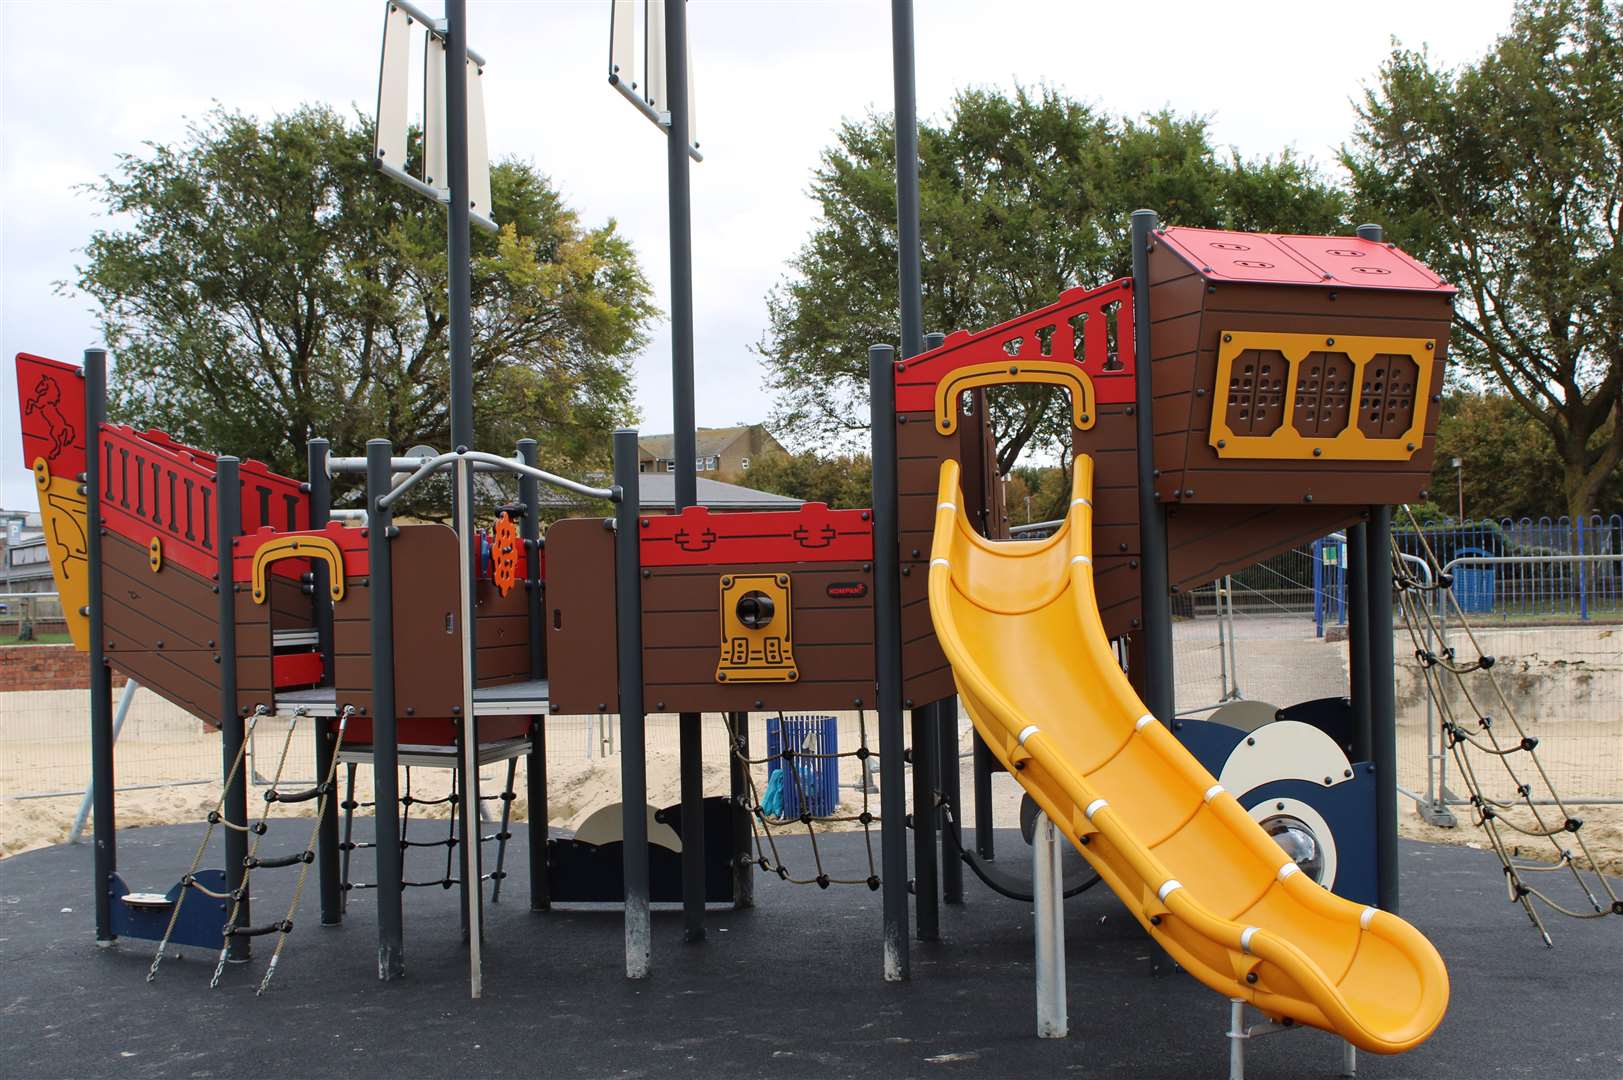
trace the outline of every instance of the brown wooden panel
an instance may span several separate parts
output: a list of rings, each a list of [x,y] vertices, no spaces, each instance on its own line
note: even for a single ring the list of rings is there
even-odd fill
[[[151,648],[159,641],[164,641],[168,647],[179,649],[215,649],[216,624],[201,620],[189,609],[156,590],[142,591],[103,588],[103,608],[108,647],[129,650]]]
[[[649,707],[657,712],[802,711],[872,708],[874,703],[874,684],[870,681],[814,683],[810,682],[724,685],[711,683],[667,684],[654,685],[647,688]]]
[[[571,714],[618,711],[614,560],[614,534],[603,527],[600,517],[563,520],[551,526],[546,535],[547,572],[546,629],[551,711]]]
[[[1195,276],[1195,268],[1191,266],[1169,246],[1158,242],[1152,238],[1148,253],[1148,269],[1149,279],[1152,290],[1159,285],[1182,278]],[[1204,281],[1197,276],[1196,280]]]
[[[419,716],[458,716],[462,698],[461,640],[458,625],[461,598],[457,577],[459,563],[456,533],[441,524],[404,525],[390,542],[392,589],[396,708],[403,714],[410,708]]]
[[[480,647],[475,657],[476,669],[476,687],[486,687],[524,681],[530,678],[529,648],[527,642],[512,645]]]
[[[158,602],[162,598],[189,609],[191,613],[212,626],[218,619],[217,599],[212,580],[192,573],[176,563],[166,563],[156,575],[150,568],[147,551],[136,547],[116,533],[109,532],[103,539],[104,595],[121,594],[132,602],[138,598],[128,595],[134,591],[142,601]]]
[[[1172,583],[1184,591],[1207,584],[1223,576],[1358,521],[1361,511],[1344,506],[1200,506],[1182,505],[1168,514],[1169,572]]]
[[[1332,438],[1347,428],[1351,417],[1350,408],[1354,395],[1352,383],[1354,364],[1345,353],[1322,350],[1308,354],[1300,366],[1293,392],[1295,396],[1294,428],[1307,438]]]
[[[314,597],[305,592],[302,584],[298,579],[271,572],[269,601],[277,627],[284,629],[303,628],[314,628]],[[311,571],[311,562],[308,558],[288,561],[301,574]]]
[[[714,682],[720,654],[718,643],[686,646],[646,647],[643,654],[644,674],[648,694],[653,695],[659,687],[670,685],[725,685]],[[801,675],[796,684],[806,684],[874,681],[872,644],[840,645],[805,645],[797,641],[794,646],[794,656]],[[706,706],[702,711],[720,711],[720,706]],[[750,684],[764,686],[780,684]]]
[[[1281,315],[1301,321],[1301,317],[1320,317],[1349,324],[1344,333],[1381,333],[1375,330],[1350,328],[1363,321],[1410,320],[1447,324],[1452,321],[1453,305],[1449,296],[1426,293],[1359,288],[1331,289],[1315,286],[1284,286],[1260,284],[1219,284],[1205,296],[1204,311],[1208,317],[1220,313],[1251,313]],[[1396,331],[1384,331],[1402,336],[1424,336]]]
[[[785,568],[777,564],[728,564],[712,567],[651,567],[645,575],[642,596],[642,607],[645,614],[664,611],[704,612],[719,619],[719,580],[721,576],[780,572]],[[826,590],[829,585],[855,581],[871,582],[871,572],[863,562],[802,564],[791,570],[791,592],[797,613],[804,608],[848,608],[853,604],[851,599],[829,597]],[[865,606],[872,601],[857,600]]]

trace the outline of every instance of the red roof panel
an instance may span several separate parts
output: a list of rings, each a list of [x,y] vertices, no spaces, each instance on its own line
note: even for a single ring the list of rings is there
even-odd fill
[[[1413,258],[1392,245],[1351,237],[1277,235],[1179,227],[1160,229],[1157,235],[1208,280],[1289,285],[1321,285],[1451,293],[1455,290]]]

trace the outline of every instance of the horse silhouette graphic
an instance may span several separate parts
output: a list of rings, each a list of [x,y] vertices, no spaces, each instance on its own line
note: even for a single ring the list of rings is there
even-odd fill
[[[23,416],[33,415],[37,410],[47,427],[47,437],[51,444],[50,451],[45,455],[46,461],[54,461],[61,452],[74,444],[79,433],[60,410],[61,388],[57,381],[49,375],[42,375],[34,389],[32,397],[23,402]]]

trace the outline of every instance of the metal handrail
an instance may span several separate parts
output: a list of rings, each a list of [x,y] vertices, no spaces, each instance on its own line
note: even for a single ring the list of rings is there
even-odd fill
[[[532,478],[553,487],[591,498],[620,502],[623,496],[621,488],[595,488],[498,455],[479,451],[446,452],[432,458],[421,459],[415,469],[402,481],[389,492],[379,497],[377,501],[380,508],[387,509],[430,475],[444,467],[466,459],[476,470],[481,464],[492,467],[491,471],[503,471]]]
[[[1056,519],[1052,520],[1030,523],[1015,526],[1011,526],[1008,530],[1011,536],[1036,531],[1056,529],[1065,523],[1065,519]]]

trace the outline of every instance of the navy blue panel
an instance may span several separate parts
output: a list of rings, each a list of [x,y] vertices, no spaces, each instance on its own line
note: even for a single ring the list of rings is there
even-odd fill
[[[1302,722],[1321,730],[1331,737],[1351,760],[1353,750],[1353,718],[1350,700],[1343,695],[1300,703],[1283,709],[1279,719]]]
[[[1220,774],[1232,751],[1246,737],[1246,733],[1226,725],[1201,720],[1185,719],[1175,719],[1172,725],[1172,731],[1185,747],[1214,777]]]
[[[1298,800],[1316,810],[1330,826],[1337,855],[1337,874],[1332,891],[1353,902],[1373,906],[1377,901],[1377,867],[1375,817],[1376,784],[1372,765],[1365,764],[1355,768],[1353,779],[1329,786],[1297,779],[1270,781],[1244,793],[1236,793],[1239,801],[1248,811],[1273,799],[1288,798]]]
[[[181,896],[182,886],[177,883],[165,893],[170,905],[160,907],[134,906],[124,903],[122,898],[132,891],[118,874],[114,873],[110,880],[112,930],[116,936],[157,941],[163,940],[176,899]],[[223,945],[223,929],[229,914],[226,902],[187,888],[186,895],[170,939],[172,944],[219,950]],[[224,871],[217,869],[202,869],[194,876],[198,883],[213,891],[224,892],[228,887]]]

